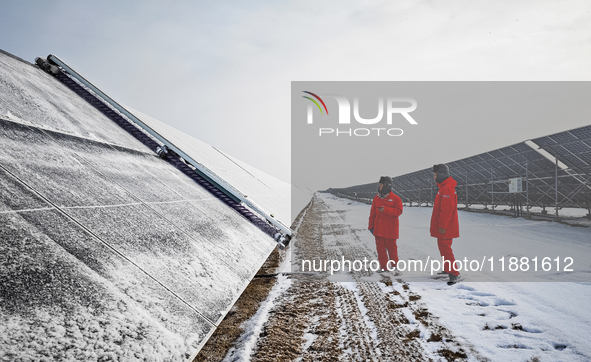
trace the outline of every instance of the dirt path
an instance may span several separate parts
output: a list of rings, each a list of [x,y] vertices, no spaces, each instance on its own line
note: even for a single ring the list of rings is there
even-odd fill
[[[469,355],[475,357],[468,347],[459,345],[448,330],[439,324],[436,316],[432,315],[421,301],[421,296],[413,293],[403,279],[388,273],[378,276],[369,271],[352,272],[348,274],[349,282],[331,282],[323,275],[293,277],[291,285],[276,301],[258,341],[252,361],[328,361],[332,360],[365,361],[396,361],[465,360]],[[330,209],[322,199],[315,196],[303,218],[296,237],[292,242],[294,260],[340,260],[343,255],[346,260],[373,259],[360,245],[356,232],[345,221],[340,212]]]

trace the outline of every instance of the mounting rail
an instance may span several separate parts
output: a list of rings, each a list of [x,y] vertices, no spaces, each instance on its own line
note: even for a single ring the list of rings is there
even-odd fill
[[[77,88],[77,92],[97,108],[97,106],[90,97],[94,96],[125,116],[126,118],[162,144],[157,146],[152,142],[148,142],[157,154],[173,163],[178,168],[183,168],[183,163],[176,156],[181,157],[188,164],[195,168],[195,172],[232,200],[223,200],[228,204],[235,208],[252,222],[278,241],[289,241],[292,235],[292,230],[281,222],[266,212],[253,201],[226,181],[187,154],[181,149],[150,127],[91,83],[56,56],[49,54],[46,60],[39,57],[34,60],[38,66],[47,72],[54,75],[63,83],[72,88],[77,86],[64,77],[72,78],[94,93],[85,93]],[[278,229],[274,232],[255,220],[243,206],[232,203],[242,203],[255,211],[258,215]],[[138,137],[138,133],[126,128],[129,132]],[[111,116],[109,111],[98,109],[102,112]],[[221,198],[213,189],[207,189]],[[285,235],[276,235],[281,233],[282,231]]]

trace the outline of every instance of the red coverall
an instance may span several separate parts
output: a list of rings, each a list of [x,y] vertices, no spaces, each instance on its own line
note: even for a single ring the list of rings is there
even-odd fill
[[[451,248],[453,238],[459,237],[459,228],[457,208],[457,194],[455,190],[457,183],[453,178],[449,177],[438,185],[439,191],[436,196],[434,203],[430,230],[431,236],[437,238],[440,255],[447,261],[448,259],[450,263],[445,262],[443,270],[450,274],[459,275],[459,272],[452,267],[455,260],[453,252]],[[445,234],[439,233],[439,228],[446,229]]]
[[[371,208],[368,229],[373,229],[373,234],[375,238],[379,262],[382,269],[387,270],[387,264],[390,259],[398,263],[397,247],[396,243],[399,236],[399,222],[398,217],[403,213],[403,206],[400,197],[395,194],[391,191],[385,198],[381,198],[379,194],[374,197]],[[377,209],[381,207],[384,208],[382,212]]]

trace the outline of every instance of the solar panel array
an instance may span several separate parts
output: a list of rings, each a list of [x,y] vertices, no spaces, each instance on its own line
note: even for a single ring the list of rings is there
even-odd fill
[[[524,206],[535,206],[556,208],[571,207],[589,209],[591,204],[591,125],[535,139],[448,163],[451,175],[458,183],[457,189],[459,202],[469,205],[480,204],[489,206],[504,205],[514,206],[517,202]],[[433,179],[432,169],[429,168],[392,178],[394,191],[407,203],[431,203],[438,189]],[[371,199],[376,195],[377,183],[372,183],[339,189],[328,189],[334,193],[338,193],[354,197]],[[509,192],[509,179],[522,177],[523,191],[517,195]]]
[[[142,144],[55,79],[36,67],[0,51],[0,223],[0,356],[8,360],[182,360],[195,355],[229,310],[276,245],[275,241],[243,217]]]

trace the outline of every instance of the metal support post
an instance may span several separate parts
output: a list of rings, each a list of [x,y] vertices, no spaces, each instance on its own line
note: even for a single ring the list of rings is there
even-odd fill
[[[556,217],[558,220],[559,215],[558,214],[558,157],[556,154],[555,159],[556,161],[555,164],[555,206]]]
[[[493,212],[495,208],[494,201],[494,177],[493,170],[491,167],[491,204],[492,210]]]
[[[469,207],[468,194],[469,196],[468,189],[468,174],[466,170],[466,209],[470,208]]]
[[[528,163],[526,160],[526,208],[528,216],[529,216],[530,212],[529,203],[529,178],[528,167]]]

